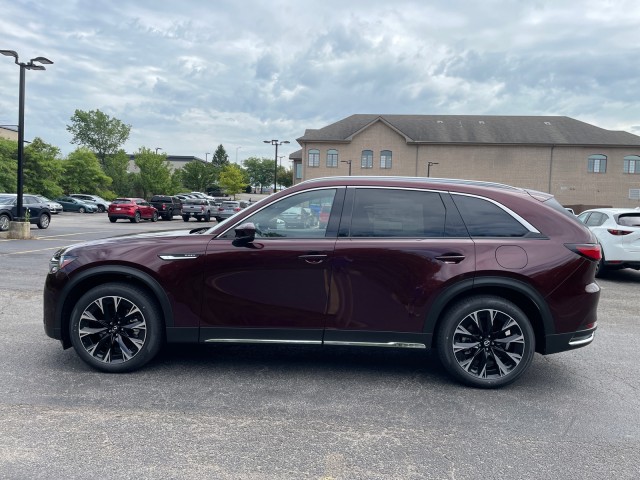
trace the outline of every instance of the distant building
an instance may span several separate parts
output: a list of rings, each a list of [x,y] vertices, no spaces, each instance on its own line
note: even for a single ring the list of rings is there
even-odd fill
[[[294,182],[325,176],[348,175],[351,167],[351,175],[425,176],[493,181],[552,193],[563,205],[609,205],[619,207],[634,207],[640,205],[640,137],[629,132],[608,130],[564,116],[482,116],[460,115],[394,115],[356,114],[319,129],[309,129],[297,140],[302,148],[288,156],[294,162]]]
[[[3,138],[15,141],[18,141],[18,133],[17,126],[15,129],[4,126],[0,127],[0,138]]]
[[[171,170],[174,171],[182,168],[188,163],[192,161],[199,161],[205,163],[205,160],[195,156],[183,156],[167,155],[167,161],[169,162]],[[130,153],[129,158],[130,158],[128,168],[127,166],[127,171],[131,173],[137,173],[140,171],[135,162],[135,155],[131,154]]]

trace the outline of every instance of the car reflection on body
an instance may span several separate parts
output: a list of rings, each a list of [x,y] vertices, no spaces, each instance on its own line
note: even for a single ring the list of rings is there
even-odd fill
[[[594,235],[549,194],[484,182],[423,178],[349,176],[310,180],[291,187],[236,213],[223,223],[184,231],[125,236],[73,245],[56,252],[51,260],[44,290],[44,325],[46,334],[61,341],[64,348],[73,347],[82,360],[95,369],[108,372],[126,372],[140,368],[156,356],[164,342],[199,343],[262,343],[426,349],[434,348],[446,371],[457,380],[474,387],[493,388],[511,384],[530,367],[535,352],[546,355],[585,346],[594,341],[600,288],[593,278],[601,252]],[[327,224],[289,227],[281,219],[284,213],[306,209],[311,205],[330,205]]]

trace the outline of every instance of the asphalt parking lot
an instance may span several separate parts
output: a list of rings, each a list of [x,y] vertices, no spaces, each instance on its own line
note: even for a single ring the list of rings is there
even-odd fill
[[[41,294],[50,256],[61,246],[97,238],[153,230],[196,228],[204,224],[175,218],[173,222],[109,223],[105,214],[64,214],[53,217],[49,230],[32,229],[33,240],[0,240],[0,478],[85,478],[89,475],[106,475],[110,478],[251,479],[476,479],[480,478],[557,479],[637,479],[640,460],[640,365],[639,272],[624,270],[598,282],[602,287],[597,338],[589,347],[545,357],[536,355],[529,371],[516,383],[502,390],[486,391],[463,387],[450,380],[430,352],[310,347],[261,346],[169,347],[146,368],[133,374],[111,375],[93,372],[70,350],[62,350],[59,343],[45,336],[42,326]]]

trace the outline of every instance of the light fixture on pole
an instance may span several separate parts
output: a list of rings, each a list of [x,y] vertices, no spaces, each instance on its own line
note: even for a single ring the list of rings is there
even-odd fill
[[[437,165],[440,163],[438,162],[428,162],[427,167],[428,167],[427,172],[427,177],[430,177],[430,169],[432,165]]]
[[[242,148],[243,147],[239,146],[237,148],[236,146],[236,151],[235,162],[237,165],[238,161],[238,149]]]
[[[156,147],[155,150],[156,155],[158,154],[158,150],[162,150],[164,149],[160,147]]]
[[[35,64],[35,63],[46,64],[53,64],[52,61],[44,57],[36,57],[32,59],[27,63],[19,62],[18,54],[14,51],[10,50],[0,50],[0,54],[8,56],[14,57],[15,62],[20,68],[19,99],[18,143],[18,160],[17,183],[17,220],[21,222],[24,218],[23,213],[23,168],[24,146],[24,114],[25,92],[25,70],[45,70],[44,66]]]
[[[262,142],[269,144],[271,144],[275,146],[275,154],[274,161],[275,165],[274,170],[274,188],[273,193],[275,193],[277,189],[277,180],[278,158],[278,146],[284,144],[288,144],[291,142],[287,141],[280,141],[276,139],[271,139],[273,140],[265,140]]]
[[[351,176],[351,170],[352,160],[344,160],[339,162],[343,163],[347,163],[348,165],[349,176]]]
[[[209,162],[208,161],[208,155],[212,153],[208,152],[206,152],[205,155],[205,163]]]

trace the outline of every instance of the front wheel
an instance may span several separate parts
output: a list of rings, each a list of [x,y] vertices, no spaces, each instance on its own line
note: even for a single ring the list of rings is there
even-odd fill
[[[5,214],[1,214],[3,215],[0,215],[0,231],[5,231],[9,230],[10,222],[11,221],[9,216]]]
[[[448,373],[458,380],[471,386],[483,388],[496,388],[510,384],[523,374],[531,363],[535,349],[535,335],[529,320],[522,310],[511,302],[499,297],[485,295],[468,298],[457,303],[444,315],[437,334],[437,346],[439,358]]]
[[[147,292],[136,287],[120,283],[108,283],[93,288],[83,295],[74,306],[69,325],[70,338],[74,348],[83,361],[97,370],[115,373],[132,371],[141,367],[153,358],[161,348],[163,338],[161,314],[156,302]]]
[[[38,229],[47,229],[50,223],[50,216],[45,213],[42,213],[39,218],[37,225]]]
[[[151,219],[152,222],[157,222],[158,220],[158,213],[156,212],[154,212]]]
[[[136,211],[133,218],[131,218],[131,222],[134,223],[139,223],[141,219],[141,216],[139,211]]]

